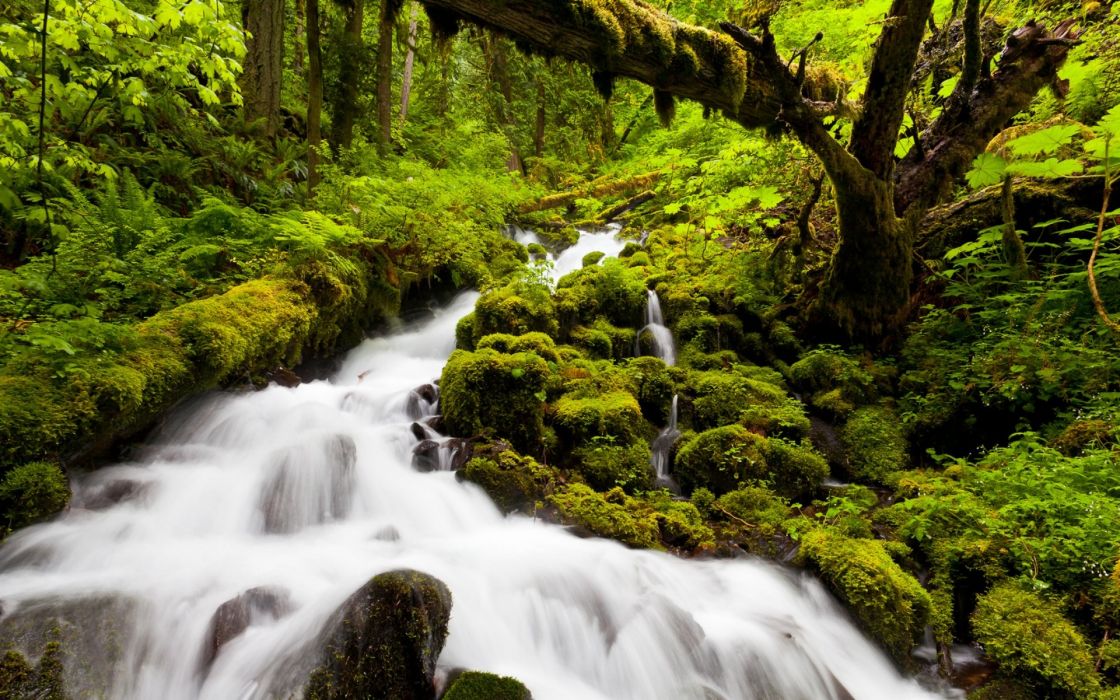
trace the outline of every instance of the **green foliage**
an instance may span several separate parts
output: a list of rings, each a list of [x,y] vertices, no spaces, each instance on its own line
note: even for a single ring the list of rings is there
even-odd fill
[[[646,489],[652,485],[649,446],[643,442],[636,442],[625,445],[615,444],[612,438],[592,438],[590,442],[573,450],[572,458],[577,470],[587,481],[590,485],[598,490],[606,490],[618,486],[631,493],[637,490]]]
[[[446,693],[442,696],[443,700],[530,700],[531,695],[528,689],[520,682],[513,678],[475,671],[466,671],[455,678]]]
[[[825,528],[810,531],[802,537],[798,558],[816,570],[829,588],[844,602],[867,632],[883,645],[884,649],[900,663],[905,663],[913,646],[919,642],[931,612],[932,602],[929,595],[915,578],[901,569],[892,559],[882,543],[876,540],[849,538]]]
[[[879,406],[871,406],[858,409],[851,413],[840,432],[840,436],[845,452],[846,468],[852,476],[858,479],[883,483],[889,473],[906,469],[908,461],[908,445],[901,421],[892,409]]]
[[[675,474],[687,492],[702,486],[719,495],[735,490],[742,484],[749,483],[766,486],[785,496],[796,496],[818,485],[828,474],[828,466],[824,459],[808,447],[777,438],[765,438],[737,424],[711,429],[698,434],[682,446],[677,454]]]
[[[54,515],[63,510],[69,502],[70,494],[66,476],[57,464],[45,462],[32,462],[14,468],[6,472],[0,480],[0,513],[4,513],[7,520],[6,527],[7,532],[24,527]]]
[[[988,655],[1000,665],[1000,674],[1020,679],[1036,687],[1044,697],[1065,698],[1085,698],[1094,696],[1099,687],[1090,648],[1077,628],[1065,618],[1054,603],[1009,581],[999,584],[980,597],[972,617],[973,631]]]

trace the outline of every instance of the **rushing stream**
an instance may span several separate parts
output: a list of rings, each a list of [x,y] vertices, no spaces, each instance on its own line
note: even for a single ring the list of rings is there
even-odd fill
[[[368,341],[351,351],[332,380],[249,393],[212,395],[179,412],[140,462],[102,469],[76,484],[75,506],[62,518],[15,534],[0,552],[0,594],[5,620],[66,600],[114,611],[113,650],[87,660],[88,674],[106,679],[109,698],[157,699],[286,697],[291,665],[341,602],[376,573],[405,566],[430,573],[447,583],[455,600],[440,669],[467,667],[516,676],[528,685],[537,700],[731,698],[908,700],[933,696],[896,672],[884,656],[865,640],[817,581],[754,559],[691,561],[656,552],[630,550],[608,540],[577,538],[560,527],[518,516],[503,517],[478,487],[458,482],[451,471],[418,472],[411,468],[411,452],[418,442],[409,415],[437,410],[411,392],[436,378],[454,345],[454,323],[471,309],[477,295],[467,292],[427,321]],[[287,591],[284,609],[254,616],[248,629],[224,646],[208,667],[204,639],[217,607],[259,585]]]

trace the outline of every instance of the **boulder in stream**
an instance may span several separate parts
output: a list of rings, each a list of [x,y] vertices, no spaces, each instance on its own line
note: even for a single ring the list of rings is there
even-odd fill
[[[524,684],[514,678],[476,671],[465,671],[453,676],[446,692],[441,696],[441,700],[532,700],[532,694]]]
[[[438,471],[440,468],[440,444],[433,440],[424,439],[414,447],[412,453],[412,467],[416,470],[422,472],[427,472]]]
[[[254,622],[263,619],[278,619],[291,610],[291,602],[288,592],[281,588],[270,586],[262,586],[250,589],[219,606],[211,619],[202,656],[202,667],[208,668],[220,652],[223,646],[242,633]]]
[[[451,593],[444,583],[429,575],[411,570],[397,570],[378,575],[348,598],[328,622],[321,638],[322,662],[310,675],[304,695],[309,700],[331,700],[345,698],[391,698],[395,700],[432,700],[435,696],[433,680],[436,662],[446,638],[451,606]]]

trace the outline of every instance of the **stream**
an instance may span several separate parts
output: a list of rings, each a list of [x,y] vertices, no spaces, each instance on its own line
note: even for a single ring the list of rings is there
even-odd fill
[[[75,481],[74,505],[62,518],[15,533],[0,551],[0,628],[75,604],[112,617],[113,637],[68,672],[113,698],[180,700],[286,697],[296,686],[289,669],[342,601],[377,573],[403,567],[424,571],[446,582],[454,597],[448,636],[439,664],[442,673],[463,667],[514,676],[529,686],[536,700],[707,699],[905,700],[938,697],[902,675],[861,633],[818,582],[804,574],[755,559],[685,560],[660,552],[630,550],[610,540],[578,538],[563,528],[521,516],[503,517],[482,490],[445,470],[422,473],[411,467],[416,412],[432,414],[439,405],[416,401],[413,390],[436,379],[453,347],[455,322],[472,309],[477,293],[463,293],[428,319],[366,341],[348,353],[334,377],[293,387],[207,395],[174,414],[137,461],[105,468]],[[260,585],[284,592],[284,609],[254,615],[248,628],[224,645],[210,663],[206,641],[211,619],[220,605]],[[621,247],[612,232],[584,235],[570,258],[598,249],[613,254]],[[557,271],[572,264],[561,255]]]

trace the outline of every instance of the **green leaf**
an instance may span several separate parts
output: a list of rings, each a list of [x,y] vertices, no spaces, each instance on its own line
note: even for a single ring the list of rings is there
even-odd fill
[[[1002,158],[994,154],[985,152],[978,155],[971,170],[965,175],[970,188],[980,188],[996,184],[1001,181],[1007,168],[1007,162]]]
[[[668,215],[673,215],[678,213],[682,210],[683,204],[679,202],[673,202],[666,205],[663,209],[664,213]]]
[[[1007,172],[1032,177],[1039,177],[1053,179],[1065,177],[1082,172],[1084,168],[1080,161],[1072,159],[1059,160],[1053,157],[1041,162],[1013,162],[1007,166]]]
[[[1051,127],[1025,135],[1007,142],[1007,147],[1017,156],[1033,156],[1053,153],[1063,146],[1068,145],[1074,136],[1080,132],[1080,126],[1071,124],[1065,124]]]

